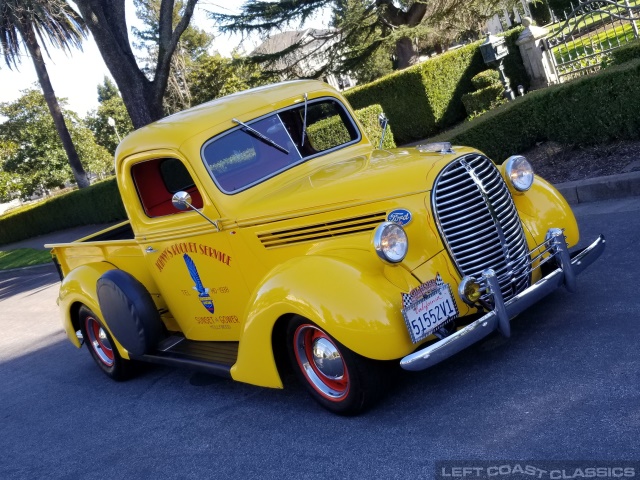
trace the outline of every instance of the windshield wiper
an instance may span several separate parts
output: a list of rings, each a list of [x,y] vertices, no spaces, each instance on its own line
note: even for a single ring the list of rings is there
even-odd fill
[[[248,125],[242,122],[235,118],[233,118],[232,121],[242,126],[243,128],[242,130],[261,141],[271,146],[288,155],[289,151],[255,129]]]
[[[308,96],[306,92],[304,94],[304,111],[303,126],[302,133],[301,146],[304,146],[305,136],[306,136],[307,120],[307,104]]]

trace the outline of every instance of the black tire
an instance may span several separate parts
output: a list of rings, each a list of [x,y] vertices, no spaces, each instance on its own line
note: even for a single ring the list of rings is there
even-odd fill
[[[133,357],[142,356],[154,350],[159,341],[167,335],[156,306],[151,296],[143,284],[130,274],[122,270],[114,269],[104,273],[97,281],[97,296],[103,320],[108,326],[113,336],[118,339],[119,344]]]
[[[121,357],[110,334],[104,326],[103,321],[87,307],[82,306],[79,311],[80,326],[84,341],[92,357],[100,369],[110,378],[117,381],[121,381],[130,378],[133,373],[134,369],[132,362]]]
[[[296,374],[315,400],[327,410],[340,415],[356,415],[373,406],[383,395],[385,388],[384,368],[380,363],[361,356],[350,350],[312,322],[302,317],[296,317],[288,324],[287,335],[287,344],[291,363]],[[322,352],[326,356],[322,359],[318,354]]]

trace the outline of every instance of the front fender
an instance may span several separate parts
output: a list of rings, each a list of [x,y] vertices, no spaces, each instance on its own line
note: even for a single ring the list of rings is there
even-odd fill
[[[419,284],[402,266],[393,267],[393,276],[385,273],[385,266],[368,252],[354,250],[349,252],[348,258],[340,256],[311,256],[295,258],[277,267],[268,274],[250,301],[240,342],[237,362],[231,370],[232,377],[236,380],[264,386],[281,388],[282,384],[275,364],[272,345],[272,331],[277,320],[286,315],[295,314],[305,317],[320,326],[348,348],[365,357],[381,360],[397,359],[416,348],[411,342],[401,312],[402,305],[399,284],[405,284],[408,290]]]
[[[97,291],[96,288],[98,279],[107,271],[116,269],[115,265],[105,262],[97,262],[83,265],[71,270],[68,275],[64,278],[61,284],[58,300],[63,325],[68,338],[78,349],[82,346],[76,335],[76,330],[78,326],[74,324],[73,313],[77,304],[83,304],[90,309],[103,320],[103,316],[98,301]],[[129,357],[128,352],[115,340],[119,352],[123,358],[128,359]]]
[[[576,219],[570,207],[564,198],[554,186],[537,175],[532,186],[527,192],[522,193],[512,191],[513,200],[523,223],[534,238],[534,244],[538,245],[544,241],[546,234],[550,228],[563,228],[567,243],[571,248],[579,242],[579,231]]]

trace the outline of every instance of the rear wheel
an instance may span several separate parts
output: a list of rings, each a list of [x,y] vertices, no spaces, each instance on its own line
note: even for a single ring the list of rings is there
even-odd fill
[[[82,306],[79,312],[80,324],[84,342],[95,362],[106,375],[115,380],[123,380],[130,377],[132,370],[131,362],[122,358],[118,352],[114,342],[111,336],[99,318],[89,308]]]
[[[365,410],[378,401],[384,390],[383,372],[377,362],[363,357],[350,350],[332,337],[320,327],[301,317],[296,317],[289,325],[287,336],[288,349],[293,367],[299,377],[316,401],[331,412],[343,415],[355,415]]]

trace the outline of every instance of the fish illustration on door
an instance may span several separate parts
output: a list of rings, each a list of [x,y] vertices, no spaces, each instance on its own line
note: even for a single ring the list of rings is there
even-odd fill
[[[185,253],[186,254],[182,255],[190,275],[195,284],[192,288],[198,292],[198,297],[203,306],[212,314],[214,313],[214,304],[212,299],[209,295],[209,288],[205,288],[201,280],[195,264],[189,255]]]

